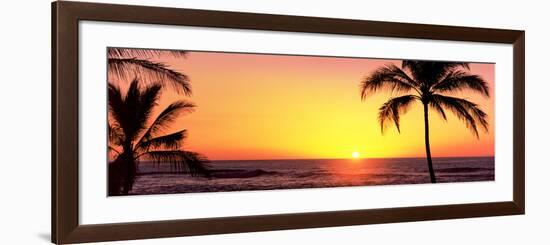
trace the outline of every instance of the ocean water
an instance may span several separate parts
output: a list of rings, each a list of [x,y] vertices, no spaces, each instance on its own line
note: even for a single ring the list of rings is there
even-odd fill
[[[140,173],[130,194],[134,195],[149,194],[212,192],[258,190],[290,189],[382,185],[412,184],[430,183],[427,163],[425,158],[390,158],[386,159],[311,159],[289,160],[250,160],[228,161],[214,161],[209,164],[214,171],[211,178],[195,177],[180,174],[166,173],[166,169],[157,169],[146,163],[140,163]],[[494,181],[494,157],[455,157],[451,158],[433,158],[436,177],[439,183],[485,181]]]

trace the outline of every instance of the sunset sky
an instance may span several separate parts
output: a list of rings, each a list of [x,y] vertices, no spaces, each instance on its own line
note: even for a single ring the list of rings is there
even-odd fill
[[[361,102],[359,88],[360,80],[379,67],[392,62],[401,67],[401,60],[392,60],[357,58],[312,57],[300,56],[244,54],[208,52],[189,52],[185,58],[177,58],[167,55],[149,59],[167,64],[171,68],[190,76],[193,92],[192,98],[164,89],[156,114],[177,99],[190,100],[198,106],[193,113],[182,116],[173,125],[172,130],[188,129],[189,137],[184,145],[185,149],[202,153],[212,160],[233,159],[289,159],[312,158],[350,158],[353,152],[358,152],[361,157],[425,157],[422,105],[417,102],[401,119],[401,134],[392,126],[382,135],[377,118],[378,108],[392,95],[382,91]],[[430,113],[431,147],[433,157],[456,156],[494,156],[494,64],[471,64],[471,73],[481,75],[490,85],[490,99],[467,92],[456,93],[452,96],[466,98],[478,104],[488,114],[489,133],[481,132],[478,140],[451,112],[447,112],[448,122],[443,121],[434,111]],[[108,79],[124,87],[130,82]]]

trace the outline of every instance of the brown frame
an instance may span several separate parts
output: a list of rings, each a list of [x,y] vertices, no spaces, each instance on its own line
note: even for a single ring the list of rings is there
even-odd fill
[[[52,189],[52,243],[69,243],[151,238],[276,230],[416,221],[524,214],[525,177],[524,154],[525,140],[524,119],[525,31],[448,26],[309,17],[166,8],[62,1],[52,3]],[[341,211],[196,219],[90,225],[79,225],[78,179],[78,25],[79,20],[84,20],[227,28],[318,33],[412,38],[513,44],[513,126],[514,149],[513,160],[513,201],[482,203]]]

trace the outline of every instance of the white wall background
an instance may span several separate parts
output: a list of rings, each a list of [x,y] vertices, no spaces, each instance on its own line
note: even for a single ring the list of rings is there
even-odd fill
[[[404,0],[382,1],[355,1],[351,0],[323,1],[294,0],[290,1],[276,0],[249,1],[243,0],[157,0],[119,0],[106,2],[146,4],[192,8],[360,19],[518,29],[527,30],[526,69],[527,73],[526,138],[526,187],[527,215],[520,216],[484,218],[314,229],[148,240],[112,243],[121,244],[290,244],[302,243],[333,244],[460,244],[505,244],[522,243],[549,244],[548,221],[550,217],[550,177],[550,160],[543,154],[547,150],[550,134],[547,129],[550,116],[550,104],[546,99],[550,90],[550,79],[543,75],[547,71],[550,40],[550,14],[544,1],[517,1],[513,2],[468,0],[456,2],[431,0],[422,2]],[[0,173],[0,188],[1,192],[0,211],[0,244],[45,244],[49,243],[50,223],[50,1],[41,0],[7,1],[0,10],[0,49],[0,84],[0,150],[2,167]]]

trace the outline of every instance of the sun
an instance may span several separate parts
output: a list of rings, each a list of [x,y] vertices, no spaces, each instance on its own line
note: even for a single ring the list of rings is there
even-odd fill
[[[352,152],[351,156],[352,154],[352,158],[356,158],[355,159],[360,157],[360,156],[359,152]]]

